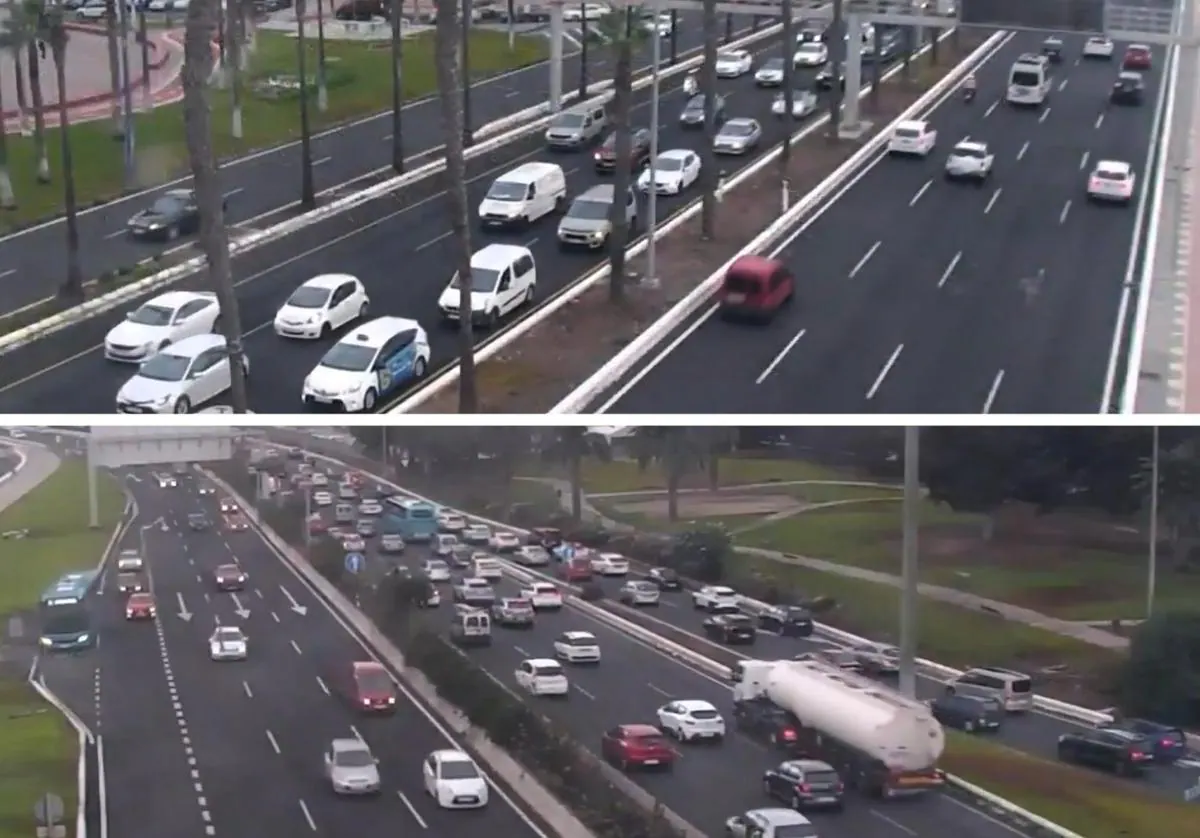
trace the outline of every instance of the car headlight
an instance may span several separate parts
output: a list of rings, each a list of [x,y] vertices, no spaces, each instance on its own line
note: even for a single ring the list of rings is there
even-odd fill
[[[52,646],[53,641],[47,637],[41,637],[40,640],[40,644],[44,647],[48,647]]]
[[[84,633],[78,637],[78,642],[83,643],[90,641],[90,634]]]

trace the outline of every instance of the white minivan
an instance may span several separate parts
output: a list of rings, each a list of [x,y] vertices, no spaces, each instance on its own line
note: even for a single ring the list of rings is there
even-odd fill
[[[500,320],[523,305],[532,303],[536,288],[536,268],[532,252],[524,246],[493,243],[476,252],[471,259],[470,295],[472,320],[491,329],[499,324]],[[460,279],[456,274],[439,298],[439,307],[445,320],[456,322],[460,319],[459,305],[461,300]]]
[[[548,214],[562,210],[566,203],[566,179],[562,167],[556,164],[543,162],[527,162],[497,178],[491,186],[479,206],[479,219],[483,228],[498,228],[529,225]]]

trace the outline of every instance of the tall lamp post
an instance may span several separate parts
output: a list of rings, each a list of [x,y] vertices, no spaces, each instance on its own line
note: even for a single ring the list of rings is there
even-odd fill
[[[1160,463],[1160,430],[1158,426],[1153,426],[1152,433],[1151,476],[1150,509],[1146,614],[1147,619],[1152,618],[1156,591],[1159,503]]]
[[[463,111],[462,136],[464,149],[473,146],[473,138],[471,109],[470,49],[469,49],[471,26],[472,0],[462,0],[460,9],[462,30],[461,39],[461,59]]]
[[[921,497],[919,479],[919,427],[906,427],[904,434],[904,474],[903,495],[902,582],[900,616],[900,660],[899,683],[900,692],[911,697],[916,697],[915,659],[917,648],[918,573],[919,569],[918,546],[919,517]]]
[[[581,33],[580,42],[580,69],[578,95],[581,102],[587,99],[588,77],[587,71],[589,44],[589,28],[586,13],[586,7],[585,3],[580,3],[580,29]]]
[[[647,236],[646,284],[652,287],[657,287],[656,245],[657,211],[657,190],[656,177],[659,148],[661,36],[659,28],[661,9],[661,0],[653,0],[654,24],[651,35],[653,39],[652,52],[652,86],[650,128],[650,147]]]

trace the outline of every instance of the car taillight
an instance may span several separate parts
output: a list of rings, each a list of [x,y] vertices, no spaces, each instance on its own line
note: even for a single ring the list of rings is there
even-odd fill
[[[369,698],[363,698],[361,703],[365,706],[369,706],[371,702]]]
[[[1135,750],[1130,753],[1131,759],[1137,760],[1142,759],[1146,756],[1142,752]]]
[[[1092,178],[1090,182],[1090,188],[1095,189],[1099,189],[1103,187],[1103,183],[1097,178]]]
[[[1173,747],[1176,743],[1170,739],[1164,739],[1159,743],[1165,747]]]
[[[805,794],[809,793],[811,791],[811,787],[806,783],[801,783],[796,786],[796,790],[800,793]]]
[[[796,733],[794,729],[790,728],[785,728],[782,732],[782,738],[787,741],[794,741],[796,738]]]

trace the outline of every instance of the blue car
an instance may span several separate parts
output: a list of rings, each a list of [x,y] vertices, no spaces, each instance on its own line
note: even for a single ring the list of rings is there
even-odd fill
[[[1137,734],[1145,738],[1152,746],[1152,751],[1155,762],[1170,764],[1185,757],[1188,751],[1187,739],[1184,731],[1178,728],[1142,719],[1124,719],[1109,727]]]

